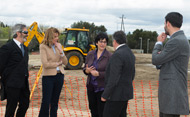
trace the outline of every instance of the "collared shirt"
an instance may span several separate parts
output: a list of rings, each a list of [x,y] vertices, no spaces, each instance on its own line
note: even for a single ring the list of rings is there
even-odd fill
[[[160,45],[164,44],[160,41],[157,41],[155,44],[155,45],[160,44]]]
[[[94,89],[94,93],[95,92],[103,91],[105,89],[102,87],[98,87],[98,81],[97,83],[96,78],[98,77],[94,76],[91,75],[91,79],[90,83],[91,83]],[[98,60],[97,57],[97,49],[96,52],[94,54],[94,60],[92,66],[94,66],[96,69],[97,71],[98,67],[98,63],[100,59],[103,55],[105,52],[105,50],[104,50]]]
[[[52,45],[53,50],[56,55],[55,45]],[[55,68],[58,70],[56,71],[60,71],[59,67]]]
[[[120,47],[126,44],[124,43],[125,44],[120,44],[116,49],[116,50]]]
[[[17,44],[20,49],[21,49],[21,44],[20,46],[21,43],[17,40],[13,38],[13,41]]]

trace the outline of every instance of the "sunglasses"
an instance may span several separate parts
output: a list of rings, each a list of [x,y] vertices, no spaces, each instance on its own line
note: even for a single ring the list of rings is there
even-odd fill
[[[20,31],[21,33],[28,34],[28,31]]]

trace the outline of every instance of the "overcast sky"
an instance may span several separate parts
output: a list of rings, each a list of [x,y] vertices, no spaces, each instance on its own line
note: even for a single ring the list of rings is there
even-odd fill
[[[13,25],[17,23],[23,23],[27,25],[27,26],[31,25],[35,20],[38,24],[43,25],[53,26],[59,28],[63,28],[70,27],[74,22],[83,21],[94,23],[99,26],[100,25],[104,25],[107,29],[107,33],[110,34],[114,33],[116,31],[121,29],[121,18],[122,14],[124,15],[125,33],[132,32],[137,29],[141,29],[151,31],[156,31],[160,33],[164,31],[163,26],[164,28],[164,18],[167,13],[172,11],[176,11],[181,13],[184,17],[184,22],[182,28],[186,34],[189,39],[190,37],[190,0],[0,0],[0,21],[4,22],[4,23],[9,25]]]

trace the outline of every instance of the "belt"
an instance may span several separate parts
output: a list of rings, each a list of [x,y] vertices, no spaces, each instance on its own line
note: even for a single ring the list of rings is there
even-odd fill
[[[57,73],[61,73],[60,69],[58,72],[57,70]]]

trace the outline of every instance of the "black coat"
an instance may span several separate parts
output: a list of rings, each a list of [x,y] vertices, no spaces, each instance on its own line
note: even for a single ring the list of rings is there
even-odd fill
[[[3,84],[8,87],[19,88],[21,88],[25,86],[29,87],[28,86],[28,75],[29,77],[28,68],[28,58],[29,60],[27,48],[24,46],[25,53],[23,58],[23,56],[21,50],[16,43],[13,40],[8,43],[4,45],[0,48],[0,75],[2,79]]]
[[[135,74],[135,56],[127,45],[123,45],[117,49],[111,57],[108,64],[106,69],[105,82],[105,89],[102,95],[102,97],[108,100],[113,101],[126,101],[133,98],[133,84],[132,84]]]

